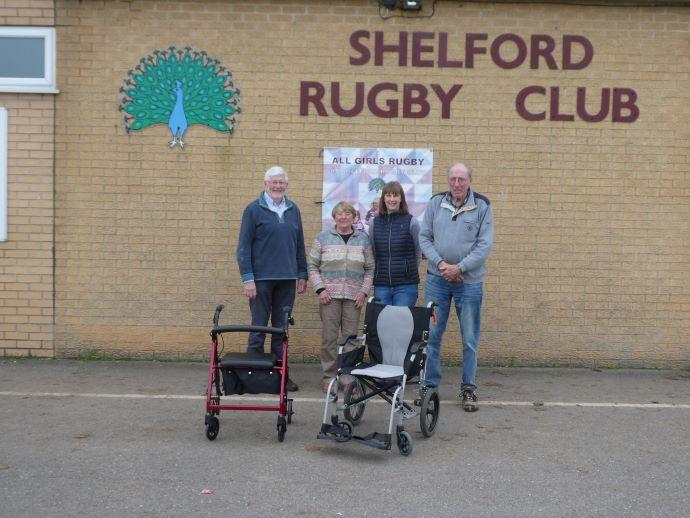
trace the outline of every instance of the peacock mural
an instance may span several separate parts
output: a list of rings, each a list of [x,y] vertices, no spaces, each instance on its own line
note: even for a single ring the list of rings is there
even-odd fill
[[[134,68],[129,70],[120,91],[122,95],[118,110],[122,112],[127,132],[138,131],[157,124],[167,124],[171,134],[170,147],[185,147],[184,134],[190,126],[200,124],[222,132],[232,133],[237,123],[237,116],[240,112],[240,91],[235,86],[231,72],[221,65],[220,61],[209,56],[206,52],[187,47],[182,49],[172,46],[165,50],[156,50],[141,60]]]

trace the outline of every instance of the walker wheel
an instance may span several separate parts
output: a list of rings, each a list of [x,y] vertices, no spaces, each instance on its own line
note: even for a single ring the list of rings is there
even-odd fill
[[[344,395],[344,405],[349,405],[351,401],[361,398],[365,394],[361,382],[358,380],[353,380],[348,386]],[[362,419],[365,409],[366,403],[363,402],[356,405],[349,407],[344,410],[344,415],[354,426]]]
[[[431,437],[434,433],[437,425],[440,409],[440,404],[438,392],[434,389],[428,389],[424,394],[421,402],[420,419],[420,427],[422,432],[425,437]]]
[[[211,441],[215,440],[218,434],[219,430],[219,421],[217,417],[213,416],[207,417],[206,432],[206,437]]]
[[[279,442],[283,442],[285,437],[287,426],[286,421],[284,416],[279,416],[278,419],[277,424],[278,438]]]
[[[294,414],[293,407],[293,400],[289,399],[287,403],[287,423],[290,424],[292,423],[292,415]]]
[[[412,439],[409,433],[405,431],[402,431],[397,433],[397,443],[400,453],[405,456],[409,455],[412,451],[413,447],[412,446]]]

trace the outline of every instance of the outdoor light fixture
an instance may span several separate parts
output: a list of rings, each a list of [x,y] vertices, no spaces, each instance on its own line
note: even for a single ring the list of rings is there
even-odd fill
[[[401,3],[401,9],[406,10],[420,10],[422,6],[421,4],[421,0],[402,0]]]
[[[421,10],[421,0],[380,0],[380,5],[390,10],[396,9],[398,7],[403,10]]]

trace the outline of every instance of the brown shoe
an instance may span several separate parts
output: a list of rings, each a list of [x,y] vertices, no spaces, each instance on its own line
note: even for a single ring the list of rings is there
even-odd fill
[[[288,392],[295,392],[299,390],[299,386],[293,381],[288,377],[288,378],[286,382],[286,388]]]

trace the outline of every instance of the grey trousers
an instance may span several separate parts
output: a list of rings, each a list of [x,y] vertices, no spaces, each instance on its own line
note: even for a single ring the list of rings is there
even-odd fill
[[[251,314],[251,325],[267,327],[270,318],[271,326],[283,329],[285,324],[285,307],[293,307],[296,291],[296,280],[278,280],[276,281],[255,281],[257,297],[249,302]],[[265,333],[249,333],[247,352],[264,353]],[[282,338],[278,335],[271,335],[271,352],[276,359],[282,358]]]
[[[321,362],[324,382],[328,381],[336,375],[337,368],[338,342],[339,336],[356,335],[358,331],[361,310],[354,307],[354,301],[347,299],[332,299],[328,305],[320,304],[320,315],[322,323],[322,337]],[[355,346],[348,342],[345,346],[345,351],[351,351]]]

